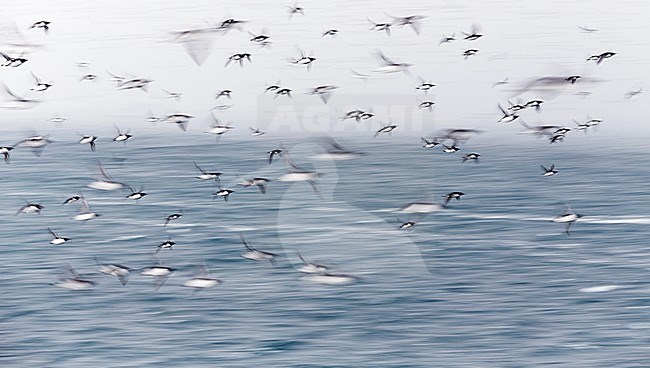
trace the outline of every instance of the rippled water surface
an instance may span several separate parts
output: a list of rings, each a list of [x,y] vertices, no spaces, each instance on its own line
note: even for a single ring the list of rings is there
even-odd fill
[[[417,137],[350,138],[342,142],[367,154],[353,161],[314,161],[320,147],[313,139],[225,138],[218,146],[209,136],[170,133],[142,134],[125,145],[103,140],[94,154],[74,141],[74,132],[61,133],[38,159],[26,149],[16,149],[11,164],[1,166],[0,200],[3,240],[1,247],[0,361],[4,367],[172,366],[397,367],[514,367],[547,365],[603,367],[643,367],[650,355],[647,226],[650,222],[646,192],[650,170],[639,156],[648,153],[639,142],[618,150],[603,145],[604,138],[576,135],[571,144],[552,145],[527,137],[514,143],[477,137],[462,148],[483,153],[479,164],[461,162],[462,155],[421,148]],[[238,176],[277,178],[286,171],[281,159],[268,166],[266,152],[283,143],[298,163],[324,174],[319,180],[322,199],[305,183],[270,182],[267,195],[237,185]],[[177,244],[158,253],[161,263],[178,269],[156,293],[152,281],[134,270],[126,287],[115,278],[98,273],[95,262],[122,264],[137,269],[157,264],[154,251],[169,235]],[[304,279],[298,271],[298,250],[306,257],[360,278],[349,286],[320,285]],[[447,209],[418,219],[413,231],[398,231],[399,220],[411,219],[397,209],[415,200],[442,201],[441,195],[456,189],[466,194]],[[137,203],[124,198],[129,191],[101,192],[84,187],[96,177],[99,158],[113,177],[149,194]],[[216,184],[198,180],[193,161],[208,169],[223,172],[223,186],[235,190],[228,203],[212,197]],[[74,291],[54,287],[68,263],[96,285],[92,290]],[[83,224],[72,220],[77,205],[60,205],[68,196],[82,193],[100,217]],[[223,284],[197,293],[181,286],[197,274],[202,261]],[[240,232],[257,248],[280,254],[277,266],[243,259]],[[565,203],[583,215],[569,237],[553,218],[563,212]],[[25,200],[44,204],[43,214],[15,214]],[[48,227],[73,240],[61,246],[49,245]],[[560,172],[554,177],[542,177],[539,166],[555,163]],[[184,217],[163,228],[165,215],[182,210]]]

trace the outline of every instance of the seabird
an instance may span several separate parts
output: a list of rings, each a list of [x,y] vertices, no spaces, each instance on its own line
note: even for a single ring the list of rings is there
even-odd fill
[[[163,122],[172,124],[176,124],[181,130],[185,132],[187,130],[187,126],[189,122],[194,116],[188,114],[178,113],[174,113],[176,114],[171,114],[162,119]]]
[[[309,94],[314,95],[318,95],[319,97],[323,102],[323,103],[327,104],[331,96],[332,92],[338,88],[337,86],[329,85],[323,85],[311,89],[309,93]]]
[[[178,219],[182,217],[184,215],[181,213],[172,213],[165,218],[165,222],[163,226],[167,226],[170,222]]]
[[[274,99],[278,97],[279,96],[285,95],[290,98],[292,98],[291,91],[291,89],[287,88],[283,88],[276,90],[275,94]]]
[[[499,103],[498,106],[502,113],[504,114],[503,117],[498,120],[498,123],[509,123],[517,119],[519,116],[513,113],[508,112],[502,108],[502,107]]]
[[[2,153],[3,154],[5,163],[8,164],[10,163],[10,153],[13,149],[13,147],[11,146],[0,146],[0,153]]]
[[[433,111],[432,109],[435,104],[435,102],[431,101],[422,101],[418,106],[419,109],[428,109],[429,111]]]
[[[330,36],[335,36],[337,35],[339,31],[336,29],[329,29],[324,32],[323,32],[321,37]]]
[[[276,258],[278,255],[274,253],[263,251],[258,250],[253,247],[246,239],[243,234],[240,234],[240,238],[246,250],[241,256],[246,259],[257,261],[268,260],[273,266],[277,266]]]
[[[304,16],[304,8],[298,5],[297,1],[293,6],[288,6],[289,20],[291,20],[292,16],[295,14],[299,13]]]
[[[229,195],[235,192],[235,191],[230,189],[226,189],[220,188],[219,190],[214,192],[213,195],[213,200],[217,197],[223,197],[225,202],[228,202],[229,200]]]
[[[31,136],[24,139],[14,145],[14,147],[20,146],[24,146],[30,148],[35,156],[40,157],[43,151],[48,144],[53,142],[46,136],[34,135],[36,136]]]
[[[39,78],[32,72],[31,74],[32,76],[35,80],[36,84],[34,87],[30,88],[31,91],[38,92],[43,92],[50,88],[53,85],[50,83],[43,83],[41,79]]]
[[[478,163],[481,155],[477,153],[469,153],[465,155],[464,154],[462,161],[463,163],[469,160],[473,160],[476,163]]]
[[[479,33],[481,28],[479,24],[475,23],[472,26],[470,33],[462,32],[464,36],[465,35],[464,39],[466,40],[473,41],[483,36],[483,35]]]
[[[377,23],[373,21],[369,18],[366,19],[371,23],[372,27],[371,30],[378,31],[385,31],[387,35],[387,36],[391,36],[391,32],[390,27],[393,25],[389,23]]]
[[[228,99],[232,99],[231,92],[232,94],[232,90],[226,89],[225,89],[218,92],[215,98],[215,100],[219,99],[221,97],[227,97]]]
[[[154,287],[157,292],[160,288],[176,270],[175,268],[167,267],[160,264],[156,266],[146,267],[141,273],[141,275],[149,277],[154,277]]]
[[[295,57],[288,60],[293,64],[298,65],[305,65],[307,66],[307,70],[310,71],[312,66],[312,63],[317,60],[315,57],[311,56],[307,56],[303,51],[299,49],[300,54],[300,58],[296,59]]]
[[[136,202],[141,199],[147,195],[147,193],[145,193],[143,188],[141,188],[137,191],[132,187],[128,187],[131,192],[131,193],[124,198],[128,199],[132,199],[136,201]]]
[[[20,110],[29,109],[35,107],[41,100],[25,98],[16,94],[6,85],[2,84],[4,89],[4,93],[8,98],[0,104],[0,108],[7,109],[11,109]]]
[[[556,174],[559,171],[555,170],[555,165],[553,164],[548,168],[544,167],[546,166],[541,165],[541,168],[543,171],[542,175],[545,176],[552,176]]]
[[[193,288],[195,292],[215,286],[221,283],[221,281],[215,278],[209,276],[209,271],[205,263],[202,264],[199,276],[196,276],[184,282],[182,286]]]
[[[89,280],[83,278],[72,266],[68,264],[67,271],[69,275],[68,277],[60,278],[59,282],[52,284],[55,286],[72,290],[85,290],[93,288],[95,285],[95,283]]]
[[[375,72],[390,73],[403,72],[408,75],[409,73],[408,68],[413,64],[403,63],[399,63],[394,61],[390,59],[380,51],[378,50],[377,55],[383,65],[379,68],[375,70]]]
[[[252,136],[261,136],[265,134],[267,134],[263,131],[262,131],[258,128],[249,127]]]
[[[375,133],[373,138],[375,138],[381,134],[391,134],[393,130],[397,128],[398,126],[399,125],[388,123],[390,124],[382,126],[376,133]]]
[[[582,215],[578,214],[571,210],[571,209],[568,205],[565,213],[554,218],[552,222],[562,223],[566,223],[566,227],[565,232],[570,235],[573,226],[577,220],[583,217]]]
[[[40,215],[41,211],[44,207],[43,205],[36,203],[26,202],[26,204],[21,207],[16,213],[15,215],[24,214],[36,213]]]
[[[202,168],[195,162],[194,163],[195,167],[201,172],[201,175],[199,175],[195,178],[202,180],[213,180],[213,179],[218,182],[220,181],[220,176],[223,173],[219,172],[209,172]]]
[[[82,135],[82,137],[79,142],[81,144],[89,144],[91,151],[95,152],[96,148],[96,146],[95,142],[97,138],[96,136],[90,135]]]
[[[142,91],[147,92],[149,84],[154,81],[144,78],[133,78],[131,79],[125,80],[118,84],[117,90],[141,89]]]
[[[117,132],[118,132],[117,136],[113,138],[113,141],[118,142],[122,142],[126,145],[126,141],[133,137],[132,136],[130,133],[130,129],[125,132],[122,132],[116,125]]]
[[[608,58],[610,58],[617,54],[614,52],[608,52],[610,51],[599,54],[590,56],[587,60],[588,61],[596,61],[596,64],[599,64],[603,61]]]
[[[227,60],[225,67],[227,67],[230,63],[234,61],[239,63],[240,67],[244,67],[244,60],[248,60],[249,63],[252,63],[251,57],[251,53],[238,53],[231,55]]]
[[[578,75],[572,75],[564,79],[572,84],[574,84],[582,77]]]
[[[98,266],[98,271],[101,273],[117,277],[122,285],[125,286],[128,284],[130,273],[134,270],[128,267],[118,264],[100,264],[95,257],[95,261]]]
[[[310,261],[302,256],[299,250],[298,255],[301,261],[302,261],[302,265],[296,269],[300,272],[308,274],[321,274],[329,272],[330,268],[324,265],[315,263]]]
[[[427,17],[419,15],[414,15],[403,17],[396,17],[388,15],[393,18],[393,25],[400,26],[400,27],[408,25],[412,28],[417,35],[419,35],[421,31],[421,21]]]
[[[48,34],[49,32],[49,26],[51,23],[50,21],[46,21],[42,20],[43,21],[38,21],[32,24],[29,28],[30,29],[35,28],[39,28],[43,29],[45,34]]]
[[[125,187],[124,183],[114,180],[106,170],[100,161],[98,165],[100,174],[103,178],[95,181],[87,185],[89,188],[106,191],[121,189]]]
[[[443,196],[444,198],[445,196],[445,201],[444,205],[446,206],[450,201],[454,199],[458,200],[462,199],[461,198],[464,194],[463,192],[455,191],[453,192],[451,192]]]
[[[440,144],[440,143],[436,137],[435,137],[431,140],[427,140],[426,138],[422,137],[421,138],[421,139],[423,142],[424,143],[422,147],[425,148],[433,148]]]
[[[244,179],[238,184],[245,187],[249,187],[255,185],[256,185],[262,194],[266,194],[267,190],[267,186],[271,179],[264,178],[260,177],[256,177],[252,179]]]
[[[445,43],[449,43],[454,41],[456,40],[455,35],[455,33],[454,33],[450,36],[449,37],[443,34],[441,40],[439,41],[439,45],[441,45]]]
[[[300,166],[294,161],[286,150],[283,150],[283,158],[286,164],[292,167],[288,172],[276,180],[286,182],[297,182],[306,181],[312,188],[312,189],[317,196],[322,199],[322,195],[320,190],[316,181],[322,174],[312,170],[308,170]]]
[[[166,96],[166,98],[172,98],[178,100],[176,101],[180,101],[182,97],[182,93],[178,92],[172,92],[165,89],[161,89],[165,92]]]
[[[277,155],[281,157],[282,155],[283,150],[281,149],[274,149],[268,152],[267,151],[268,156],[269,164],[272,164],[273,159],[275,155]]]
[[[462,55],[464,56],[465,60],[466,60],[470,57],[476,54],[479,50],[477,49],[466,49],[468,50],[464,51]]]
[[[82,205],[79,211],[79,214],[75,215],[72,219],[76,221],[81,221],[85,222],[89,220],[94,219],[101,216],[101,215],[97,213],[92,211],[89,204],[85,199],[86,198],[81,197]]]
[[[65,205],[77,202],[78,201],[82,198],[80,195],[73,195],[65,200],[62,204],[63,205]]]
[[[57,245],[61,245],[72,239],[67,237],[63,237],[59,235],[54,232],[48,227],[49,234],[50,233],[53,237],[53,238],[50,242],[50,244]]]
[[[234,127],[227,125],[222,124],[218,118],[215,117],[217,116],[212,115],[213,122],[210,129],[204,132],[214,134],[216,135],[216,141],[219,142],[221,136],[226,133],[234,129]]]
[[[25,59],[27,58],[19,57],[12,57],[2,52],[0,52],[0,56],[2,56],[5,60],[4,64],[0,64],[0,66],[17,67],[21,66],[22,65],[29,60]]]
[[[158,245],[156,250],[155,253],[156,255],[160,250],[164,249],[168,249],[172,250],[174,245],[176,245],[176,243],[170,239],[172,238],[170,236],[168,239],[162,242]]]

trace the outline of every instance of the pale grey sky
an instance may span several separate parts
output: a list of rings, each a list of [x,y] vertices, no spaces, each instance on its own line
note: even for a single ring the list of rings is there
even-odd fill
[[[627,100],[623,96],[630,90],[645,87],[650,66],[646,59],[650,54],[646,40],[650,3],[639,1],[380,1],[299,1],[306,14],[288,17],[287,8],[293,1],[178,1],[174,0],[93,2],[29,0],[4,3],[0,21],[4,29],[14,23],[29,42],[43,45],[25,56],[30,60],[19,68],[0,67],[0,79],[21,96],[42,98],[43,102],[29,110],[0,110],[4,128],[50,131],[56,128],[47,120],[57,115],[70,119],[62,125],[72,129],[113,130],[115,123],[123,128],[180,132],[175,126],[152,126],[144,120],[150,110],[155,114],[187,113],[197,117],[189,123],[189,132],[202,132],[208,125],[209,109],[226,100],[213,101],[217,90],[233,89],[232,108],[218,114],[237,127],[238,134],[248,133],[248,125],[272,131],[374,131],[391,118],[412,134],[425,134],[439,128],[462,127],[509,131],[521,130],[519,124],[501,128],[496,122],[501,117],[496,103],[507,104],[508,99],[516,100],[513,90],[535,77],[581,75],[585,80],[563,87],[558,96],[527,92],[520,97],[545,99],[541,114],[531,110],[522,114],[528,123],[571,124],[571,119],[583,119],[589,114],[626,128],[646,121],[647,94]],[[268,28],[273,47],[261,48],[249,41],[249,33],[235,30],[214,39],[214,50],[201,66],[197,66],[170,33],[219,23],[227,18],[247,20],[244,29],[256,33]],[[421,35],[416,35],[410,27],[394,27],[391,38],[382,32],[371,31],[367,16],[376,21],[390,21],[386,13],[394,16],[424,15]],[[379,49],[394,60],[413,64],[410,75],[373,73],[379,65],[373,54]],[[116,90],[107,73],[153,79],[148,94],[138,90]],[[337,120],[347,110],[353,108],[371,109],[377,117],[365,124]],[[323,83],[339,86],[328,106],[305,92]],[[287,58],[298,56],[298,47],[317,58],[311,71],[289,64]],[[263,94],[265,86],[278,81],[293,90],[294,100]],[[252,53],[252,64],[224,66],[228,55],[241,52]],[[30,71],[55,86],[39,95],[29,91],[33,82]],[[485,36],[474,42],[463,40],[461,31],[469,31],[473,23],[479,23]],[[599,65],[585,61],[588,56],[612,50],[618,54]],[[426,95],[415,90],[419,76],[438,85]],[[52,21],[49,35],[28,26],[39,20]],[[164,89],[184,93],[180,102],[165,98]],[[423,100],[433,100],[436,104],[432,112],[416,109]],[[371,75],[367,81],[351,78],[350,68]],[[459,40],[439,46],[441,36],[455,33]],[[341,32],[334,38],[321,37],[322,32],[333,27]],[[99,75],[97,82],[78,81],[87,72]],[[471,47],[480,51],[466,61],[461,53]],[[492,88],[493,83],[508,77],[510,84]],[[75,62],[90,62],[88,71],[76,67]],[[599,29],[591,34],[581,31],[577,26]],[[584,90],[592,93],[586,99],[576,94]]]

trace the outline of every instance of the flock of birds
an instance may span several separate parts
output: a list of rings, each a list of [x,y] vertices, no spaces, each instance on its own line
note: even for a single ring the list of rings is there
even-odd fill
[[[562,142],[571,131],[585,132],[598,126],[603,121],[589,117],[583,122],[576,122],[574,127],[555,125],[529,125],[520,117],[524,110],[540,111],[544,102],[538,98],[527,101],[508,102],[507,106],[497,105],[503,116],[494,121],[503,125],[518,121],[524,129],[521,133],[547,138],[551,144]],[[248,21],[230,18],[208,27],[186,30],[173,33],[171,42],[182,45],[195,63],[200,66],[209,55],[214,37],[222,36],[233,30],[243,31]],[[261,194],[266,194],[268,184],[274,180],[288,182],[308,182],[316,195],[321,196],[318,181],[321,174],[298,165],[284,146],[271,148],[267,153],[269,166],[277,156],[285,161],[288,171],[277,179],[258,177],[243,180],[238,184],[244,187],[257,187]],[[99,272],[116,277],[126,287],[130,275],[138,271],[143,276],[152,277],[157,291],[177,269],[163,265],[159,260],[157,265],[136,269],[122,265],[97,262]],[[466,193],[455,191],[444,195],[442,203],[434,200],[409,203],[399,211],[411,217],[406,221],[400,220],[399,229],[412,229],[424,215],[447,208],[453,200],[459,201]],[[420,138],[424,149],[431,149],[440,146],[446,154],[454,154],[460,150],[459,146],[481,131],[476,129],[445,129],[433,136]],[[297,269],[311,280],[319,283],[341,285],[355,282],[359,277],[338,272],[329,266],[315,263],[298,253],[302,265]],[[86,186],[94,190],[107,191],[128,190],[127,199],[138,201],[148,195],[143,188],[137,189],[113,178],[100,161],[99,166],[100,178]],[[379,23],[368,18],[371,31],[383,32],[389,37],[395,27],[409,27],[416,35],[420,34],[424,16],[413,15],[402,17],[392,17]],[[47,136],[35,134],[12,145],[0,146],[6,164],[10,164],[12,150],[21,147],[30,149],[36,156],[40,156],[47,145],[53,142]],[[72,266],[68,266],[66,275],[53,285],[74,290],[92,289],[96,283],[77,273]],[[118,90],[141,90],[147,92],[152,80],[139,77],[130,78],[109,73],[109,79]],[[198,180],[214,181],[219,187],[212,195],[227,202],[235,190],[221,186],[220,172],[206,170],[195,162]],[[101,215],[94,211],[82,194],[69,197],[62,205],[79,205],[78,214],[72,220],[84,222],[98,219]],[[7,96],[0,107],[7,109],[28,109],[37,105],[41,99],[23,97],[4,85]],[[397,61],[377,50],[377,59],[380,64],[375,73],[403,73],[408,75],[411,64]],[[248,260],[269,262],[275,266],[278,254],[257,249],[240,233],[244,250],[241,256]],[[330,139],[321,158],[337,160],[358,158],[365,153],[348,149]],[[199,290],[217,286],[221,281],[209,274],[208,268],[204,263],[198,275],[184,282],[183,286]],[[185,132],[193,114],[174,113],[164,116],[149,115],[146,120],[152,123],[173,124]],[[475,23],[470,30],[457,38],[455,33],[441,36],[439,46],[461,40],[472,44],[484,36],[479,25]],[[235,127],[222,123],[214,112],[228,109],[233,105],[218,105],[210,110],[214,121],[206,132],[217,136],[217,141]],[[568,75],[563,77],[545,77],[533,81],[523,89],[534,91],[534,86],[540,84],[580,84],[581,75]],[[311,70],[318,58],[299,49],[297,56],[288,59],[288,63]],[[356,108],[344,113],[340,120],[352,120],[358,123],[375,118],[373,111]],[[2,67],[20,69],[29,61],[24,54],[16,55],[0,52],[3,59]],[[570,236],[573,225],[583,216],[568,209],[552,221],[566,225],[566,233]],[[224,68],[237,65],[241,68],[252,62],[254,56],[249,53],[235,53],[225,59]],[[277,98],[292,98],[292,90],[278,82],[259,91]],[[339,87],[333,85],[318,85],[307,93],[319,97],[325,105]],[[273,40],[265,29],[260,33],[250,32],[250,42],[264,48],[272,47]],[[35,93],[43,94],[55,85],[32,73],[34,84],[30,90]],[[78,61],[77,66],[82,71],[79,82],[95,81],[100,77],[90,72],[90,63]],[[15,215],[39,214],[44,207],[41,203],[26,202]],[[437,85],[420,77],[414,90],[426,96]],[[80,134],[79,144],[88,145],[91,151],[96,151],[98,136],[91,134]],[[615,56],[616,52],[606,51],[589,57],[586,61],[599,64]],[[112,141],[126,144],[133,136],[129,131],[116,127],[117,131]],[[394,121],[381,126],[374,134],[374,139],[392,132],[399,127]],[[52,237],[51,244],[59,246],[72,240],[47,228]],[[42,29],[47,35],[54,26],[48,21],[37,21],[29,29]],[[288,17],[305,16],[305,9],[296,4],[288,7]],[[481,153],[468,152],[462,156],[462,162],[480,163]],[[170,237],[156,246],[155,253],[172,248],[176,243]],[[181,211],[163,216],[163,226],[183,218]],[[234,91],[225,89],[217,92],[215,101],[230,100]],[[554,163],[547,167],[541,165],[543,176],[552,176],[558,172]],[[432,111],[435,103],[432,99],[419,102],[418,109]],[[480,49],[469,47],[461,54],[466,60],[478,53]],[[183,93],[162,89],[168,98],[180,100]],[[337,37],[339,30],[333,28],[322,31],[322,37]],[[250,134],[255,137],[267,134],[263,130],[250,126]],[[352,78],[367,79],[372,76],[352,70]],[[66,118],[56,116],[50,120],[56,123],[65,122]],[[509,83],[508,78],[492,85],[496,87]],[[582,32],[595,32],[598,30],[581,27]]]

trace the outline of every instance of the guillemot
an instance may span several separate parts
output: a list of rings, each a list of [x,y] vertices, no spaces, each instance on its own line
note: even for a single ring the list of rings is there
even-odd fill
[[[59,235],[53,231],[48,226],[48,231],[53,237],[53,238],[50,242],[50,244],[57,245],[61,245],[71,240],[71,238],[65,237],[63,237]]]
[[[542,175],[545,176],[552,176],[556,174],[557,174],[558,171],[555,169],[555,165],[553,164],[548,168],[544,167],[546,166],[541,165],[541,168],[543,172]]]
[[[128,284],[130,273],[134,270],[131,268],[123,265],[110,263],[106,264],[102,264],[98,262],[97,258],[95,258],[95,263],[97,264],[99,272],[108,275],[117,277],[121,284],[125,286]]]
[[[96,146],[95,142],[97,138],[96,136],[90,135],[82,135],[82,137],[79,141],[79,144],[89,144],[91,151],[95,152],[96,148]]]
[[[380,60],[380,62],[384,65],[379,68],[375,70],[375,72],[386,73],[391,73],[402,72],[408,75],[409,73],[408,68],[413,64],[403,63],[399,63],[394,61],[390,59],[380,51],[377,51],[377,56]]]
[[[8,164],[10,163],[10,153],[13,149],[13,147],[11,146],[0,146],[0,153],[2,153],[3,154],[5,163]]]
[[[130,129],[124,132],[121,131],[119,127],[115,126],[116,129],[118,134],[113,139],[113,141],[118,142],[123,142],[125,145],[127,141],[128,140],[133,137],[130,133]]]
[[[467,40],[472,41],[476,40],[481,37],[483,37],[483,35],[479,33],[481,29],[480,25],[476,23],[475,22],[472,26],[470,33],[462,32],[464,36],[465,35],[464,39]]]
[[[0,52],[0,56],[2,56],[5,60],[4,64],[0,64],[0,66],[17,67],[21,66],[22,65],[29,60],[20,56],[22,57],[12,57],[2,52]]]
[[[51,23],[50,21],[46,21],[42,20],[43,21],[38,21],[32,24],[29,28],[29,29],[38,28],[44,29],[43,30],[45,34],[49,34],[49,26]]]
[[[25,214],[36,213],[40,215],[41,211],[44,207],[43,205],[37,203],[27,202],[26,200],[26,204],[22,206],[21,207],[16,213],[15,216],[19,215],[20,214]]]
[[[462,160],[462,164],[463,163],[469,160],[473,160],[477,165],[479,163],[479,159],[481,155],[477,153],[469,153],[465,155],[464,155]]]
[[[183,216],[182,211],[179,213],[173,213],[165,217],[165,222],[163,226],[167,226],[171,221],[174,221],[182,217]]]
[[[615,52],[611,52],[607,51],[609,52],[604,52],[600,54],[590,56],[587,60],[588,61],[596,61],[596,65],[601,63],[606,59],[610,58],[616,54]]]
[[[375,133],[373,138],[375,138],[381,134],[391,134],[393,130],[397,128],[399,126],[393,123],[389,123],[389,124],[383,126]]]
[[[209,172],[202,168],[195,162],[194,163],[195,167],[201,172],[201,175],[199,175],[195,178],[202,180],[215,180],[216,182],[220,182],[220,176],[223,174],[220,172]]]
[[[106,191],[121,189],[125,187],[125,184],[117,181],[111,177],[109,173],[106,170],[100,161],[98,164],[100,174],[104,179],[99,179],[87,185],[89,188]]]
[[[29,89],[36,92],[43,92],[47,90],[54,85],[50,83],[45,83],[37,76],[32,72],[31,74],[37,84],[33,87]]]
[[[95,282],[86,279],[80,274],[68,263],[66,272],[70,275],[66,277],[61,277],[59,281],[53,284],[55,286],[71,290],[85,290],[93,288],[95,286]]]
[[[384,31],[388,35],[386,36],[391,36],[391,32],[390,27],[393,25],[390,23],[377,23],[373,21],[369,18],[367,18],[368,22],[370,22],[372,26],[371,30],[378,31]]]
[[[565,231],[570,237],[572,228],[575,224],[577,220],[583,217],[583,215],[578,214],[573,211],[568,205],[564,214],[555,217],[552,221],[559,223],[566,223]]]
[[[440,143],[437,138],[438,137],[435,137],[431,140],[429,140],[425,139],[427,138],[421,137],[421,139],[423,142],[424,143],[422,147],[425,148],[433,148],[440,144]]]
[[[453,192],[451,192],[443,196],[445,199],[445,204],[444,202],[445,207],[452,199],[460,200],[461,198],[464,194],[463,192],[455,191]]]
[[[243,234],[240,234],[241,243],[245,246],[246,252],[241,255],[243,258],[256,261],[269,261],[273,266],[277,266],[277,259],[276,261],[277,254],[265,251],[260,251],[253,247],[251,243],[247,241]]]
[[[231,55],[227,60],[225,67],[226,67],[233,61],[238,62],[241,68],[242,67],[244,66],[244,60],[248,60],[249,63],[252,63],[251,57],[251,53],[238,53]]]

